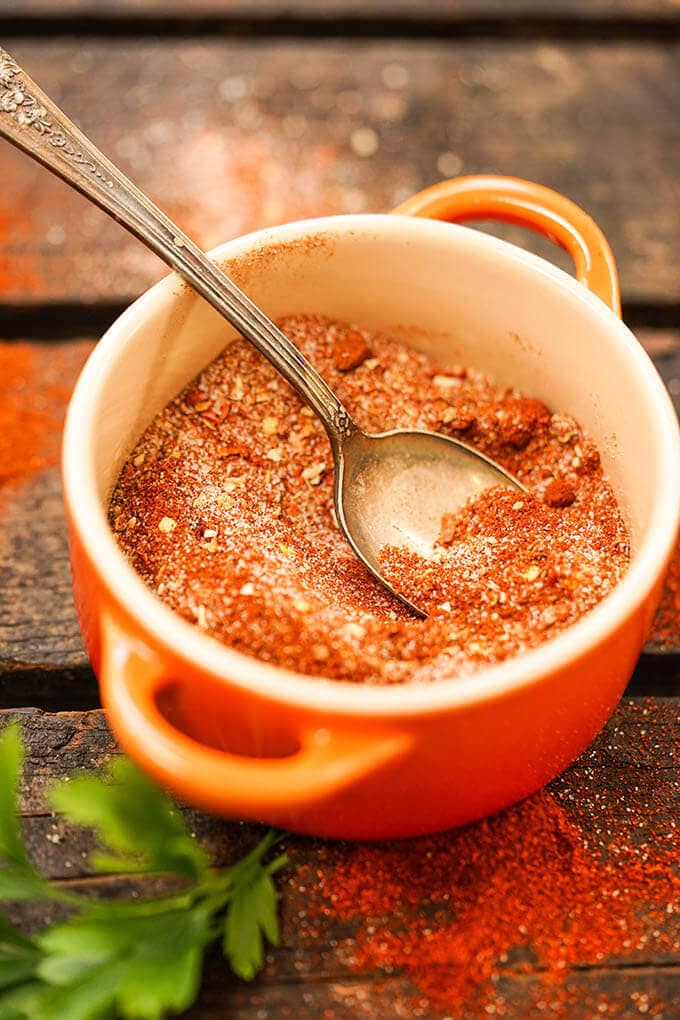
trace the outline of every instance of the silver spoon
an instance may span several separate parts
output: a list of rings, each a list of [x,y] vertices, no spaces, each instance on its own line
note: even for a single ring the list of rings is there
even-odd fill
[[[431,432],[400,429],[378,434],[364,434],[322,377],[274,324],[184,233],[108,160],[38,87],[4,49],[0,48],[0,134],[52,171],[127,228],[181,276],[267,358],[317,414],[328,434],[335,464],[334,500],[338,523],[354,552],[379,582],[422,618],[427,614],[393,586],[380,570],[380,553],[386,545],[404,546],[427,557],[439,534],[442,515],[461,506],[468,498],[494,485],[523,486],[496,463],[457,440]]]

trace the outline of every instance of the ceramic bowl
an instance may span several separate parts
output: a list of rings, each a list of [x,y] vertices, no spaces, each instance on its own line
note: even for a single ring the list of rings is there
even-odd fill
[[[413,326],[410,342],[443,363],[469,364],[576,418],[595,440],[631,532],[631,567],[613,593],[575,625],[537,649],[464,678],[444,678],[428,686],[366,687],[295,674],[231,650],[177,616],[146,587],[123,556],[107,523],[107,501],[126,455],[155,414],[218,354],[234,331],[174,275],[151,288],[112,325],[87,363],[70,404],[64,442],[63,475],[70,530],[74,587],[80,621],[111,725],[123,748],[150,774],[188,803],[223,815],[255,819],[304,833],[330,837],[373,838],[405,836],[445,829],[496,811],[539,788],[584,750],[608,718],[630,677],[652,618],[676,535],[680,498],[680,449],[676,417],[662,383],[643,349],[619,318],[617,275],[606,240],[583,211],[549,189],[510,179],[466,178],[430,188],[391,214],[340,216],[287,224],[231,241],[211,254],[273,319],[306,311],[391,332]],[[578,280],[524,250],[464,226],[441,221],[476,217],[512,220],[546,233],[573,253]]]

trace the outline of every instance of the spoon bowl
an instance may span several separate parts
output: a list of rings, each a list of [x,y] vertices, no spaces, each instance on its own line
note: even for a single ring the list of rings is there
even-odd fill
[[[403,547],[425,558],[432,555],[441,530],[442,516],[460,508],[471,498],[494,486],[502,485],[526,491],[521,483],[492,460],[458,440],[438,433],[422,430],[398,429],[379,434],[366,434],[358,429],[342,442],[336,455],[335,506],[338,522],[351,547],[372,574],[417,615],[423,617],[427,614],[392,585],[382,571],[381,556],[386,546]]]

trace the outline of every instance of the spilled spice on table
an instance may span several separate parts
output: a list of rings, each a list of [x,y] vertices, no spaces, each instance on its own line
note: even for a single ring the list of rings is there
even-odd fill
[[[531,490],[525,498],[513,490],[493,491],[445,520],[439,549],[432,561],[415,560],[399,550],[386,551],[392,568],[430,615],[417,621],[373,579],[353,554],[333,519],[333,458],[322,426],[268,363],[246,342],[238,338],[153,420],[125,463],[111,500],[108,517],[120,545],[148,586],[177,613],[228,645],[266,661],[311,675],[370,684],[425,682],[473,671],[520,653],[559,633],[595,606],[617,583],[628,565],[628,536],[593,442],[571,418],[467,368],[445,368],[394,338],[316,317],[294,315],[281,326],[321,372],[362,427],[371,432],[397,427],[425,428],[460,437],[499,462]]]
[[[23,183],[25,179],[23,162],[20,169],[21,182],[19,178],[19,163],[7,162],[3,168],[5,172],[3,181],[5,196],[17,187],[19,193],[12,199],[0,199],[0,235],[3,249],[0,253],[0,292],[4,297],[38,293],[41,289],[43,281],[38,270],[38,260],[31,243],[36,241],[35,193],[27,197]]]
[[[298,916],[299,936],[313,944],[329,937],[328,932],[348,931],[335,950],[356,974],[405,975],[413,985],[412,1011],[403,1015],[506,1016],[503,977],[525,973],[537,979],[528,989],[537,1015],[581,1017],[591,1016],[678,1015],[672,1007],[637,991],[627,1004],[627,1012],[603,994],[599,1002],[583,1002],[583,986],[568,983],[576,967],[606,967],[609,960],[641,964],[647,959],[680,954],[680,843],[677,820],[680,795],[671,773],[647,778],[644,799],[639,794],[641,757],[648,756],[651,771],[657,757],[655,740],[646,748],[646,734],[670,725],[670,712],[652,701],[626,704],[625,715],[635,714],[630,735],[632,760],[626,769],[626,746],[616,753],[616,715],[594,749],[549,788],[492,818],[441,835],[383,844],[321,844],[311,859],[291,846],[296,883],[305,889],[305,916]],[[605,775],[613,757],[623,774]]]
[[[163,205],[205,249],[253,230],[311,216],[358,211],[350,202],[356,192],[339,184],[331,170],[337,164],[338,150],[334,143],[309,143],[303,147],[282,139],[279,124],[274,132],[262,128],[255,133],[235,136],[224,129],[224,125],[208,126],[201,124],[187,137],[185,127],[175,147],[176,157],[172,174],[163,179]],[[194,181],[201,179],[202,186],[197,197]],[[224,202],[225,194],[239,197],[236,201]]]
[[[60,456],[61,430],[67,404],[76,378],[91,348],[91,344],[83,341],[64,344],[34,344],[15,342],[0,342],[0,498],[15,486],[37,471],[56,464]]]
[[[666,577],[663,595],[649,634],[648,639],[666,649],[680,649],[680,541],[675,549]]]

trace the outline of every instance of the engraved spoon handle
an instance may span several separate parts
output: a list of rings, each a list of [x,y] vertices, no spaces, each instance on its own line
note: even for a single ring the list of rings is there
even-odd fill
[[[357,429],[348,412],[316,370],[272,321],[142,192],[107,158],[87,138],[0,46],[0,134],[31,156],[99,206],[141,240],[184,279],[266,357],[311,407],[322,421],[335,451]]]

